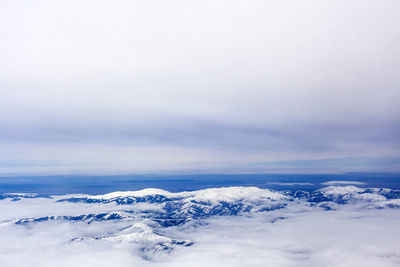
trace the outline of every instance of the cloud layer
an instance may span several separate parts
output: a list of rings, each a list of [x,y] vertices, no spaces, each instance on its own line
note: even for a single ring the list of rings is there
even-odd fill
[[[2,35],[0,46],[0,124],[0,160],[5,163],[20,162],[20,167],[2,168],[1,173],[48,172],[96,172],[182,170],[196,169],[205,170],[237,169],[254,170],[251,164],[270,161],[308,160],[334,158],[398,157],[400,124],[398,119],[400,92],[399,70],[400,20],[396,11],[400,8],[398,1],[281,1],[277,3],[269,1],[206,1],[191,3],[185,1],[153,2],[121,1],[111,3],[104,1],[37,1],[6,1],[0,12],[0,31]],[[395,169],[384,162],[372,170]],[[36,168],[24,169],[25,162],[34,163]],[[351,170],[340,165],[335,171]],[[363,165],[352,170],[370,170]]]

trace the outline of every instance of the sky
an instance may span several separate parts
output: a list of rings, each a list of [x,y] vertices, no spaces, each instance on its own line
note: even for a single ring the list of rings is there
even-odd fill
[[[57,174],[163,173],[168,172],[344,172],[349,171],[400,172],[400,50],[400,2],[396,0],[312,1],[303,0],[263,1],[252,0],[186,1],[98,1],[18,1],[4,0],[0,5],[0,175]]]

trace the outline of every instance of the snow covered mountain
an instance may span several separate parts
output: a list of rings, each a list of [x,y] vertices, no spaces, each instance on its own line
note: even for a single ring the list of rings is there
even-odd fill
[[[116,192],[103,195],[81,195],[47,196],[31,194],[0,194],[0,207],[9,207],[9,214],[1,214],[0,229],[17,226],[27,230],[66,227],[80,229],[64,241],[71,246],[78,244],[107,244],[128,247],[146,261],[156,262],[166,257],[175,251],[196,245],[197,241],[186,237],[185,233],[194,229],[207,229],[209,224],[219,218],[259,217],[264,218],[263,225],[273,224],[282,225],[294,219],[301,214],[313,214],[348,210],[359,215],[372,210],[400,210],[400,190],[380,188],[362,188],[351,185],[344,186],[329,186],[313,191],[295,190],[275,191],[253,187],[239,187],[213,188],[195,191],[174,193],[163,190],[150,188],[138,191]]]

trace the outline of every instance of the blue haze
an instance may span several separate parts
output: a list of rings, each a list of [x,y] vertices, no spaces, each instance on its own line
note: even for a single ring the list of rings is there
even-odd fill
[[[147,188],[157,188],[166,190],[172,192],[191,191],[209,188],[239,186],[255,186],[261,188],[267,188],[277,190],[295,189],[308,190],[315,190],[325,186],[322,183],[329,181],[354,181],[366,183],[363,185],[357,185],[361,187],[372,187],[400,189],[400,174],[376,173],[349,173],[345,174],[209,174],[175,175],[125,175],[103,176],[84,176],[76,175],[54,176],[38,176],[0,177],[0,193],[36,193],[46,195],[51,195],[74,194],[78,193],[87,194],[103,194],[115,191],[139,190]]]

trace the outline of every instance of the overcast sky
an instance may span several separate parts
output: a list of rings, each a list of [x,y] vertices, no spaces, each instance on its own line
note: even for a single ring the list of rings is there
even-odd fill
[[[213,172],[370,171],[399,171],[400,145],[400,2],[396,0],[280,1],[156,1],[81,1],[24,1],[6,0],[0,3],[0,174],[65,173],[127,173],[175,171]]]

